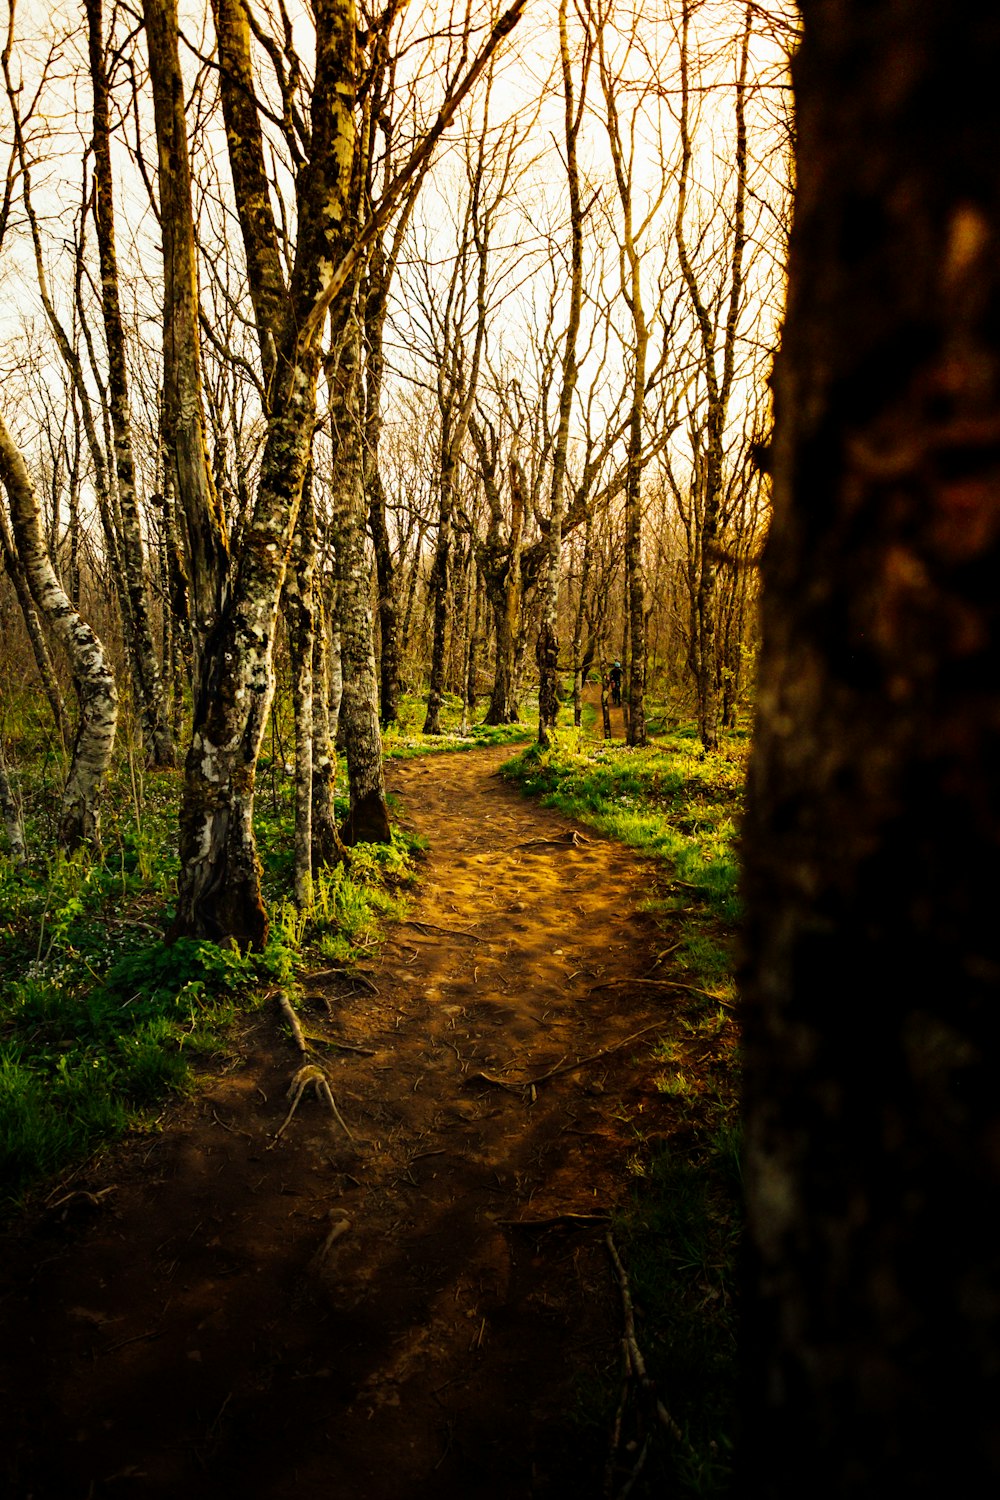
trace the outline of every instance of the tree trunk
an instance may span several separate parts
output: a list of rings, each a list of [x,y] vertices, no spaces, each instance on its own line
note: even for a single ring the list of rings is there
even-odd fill
[[[292,550],[291,560],[282,595],[283,613],[287,623],[295,735],[294,900],[300,911],[308,911],[312,904],[313,835],[312,831],[314,747],[314,684],[316,540],[310,477],[307,472]]]
[[[441,734],[440,715],[445,683],[445,664],[452,540],[452,513],[454,501],[454,466],[446,454],[440,462],[438,532],[429,584],[433,614],[431,662],[427,708],[422,733],[429,735]]]
[[[575,101],[567,26],[567,0],[561,0],[558,14],[564,105],[564,137],[570,206],[571,258],[569,312],[562,357],[558,423],[553,458],[540,625],[536,653],[539,676],[539,709],[538,744],[548,748],[558,719],[558,613],[562,566],[562,537],[566,470],[571,414],[578,376],[577,351],[583,296],[583,211],[577,157],[577,141],[583,114],[587,70],[584,66],[580,100]]]
[[[516,586],[512,588],[508,576],[498,581],[487,574],[487,591],[493,613],[495,634],[495,662],[494,679],[490,702],[484,721],[487,725],[498,725],[519,722],[521,717],[518,702],[516,672],[517,626],[517,607],[521,592]]]
[[[0,546],[2,550],[5,569],[14,587],[41,682],[52,713],[56,731],[65,749],[71,749],[71,735],[65,705],[43,628],[36,610],[25,571],[8,530],[5,516],[0,510]]]
[[[369,520],[375,553],[380,644],[379,663],[379,681],[380,721],[383,727],[398,721],[400,679],[399,625],[395,570],[385,516],[385,497],[377,466],[369,486]]]
[[[322,333],[330,303],[343,283],[342,268],[351,239],[348,203],[354,136],[356,17],[350,0],[324,0],[316,6],[317,44],[310,160],[297,181],[298,233],[288,301],[292,314],[282,327],[256,501],[243,530],[238,577],[210,639],[204,641],[180,819],[180,869],[177,910],[171,933],[234,940],[241,947],[263,947],[268,932],[252,826],[255,769],[273,690],[273,648],[277,611],[312,445]],[[190,184],[179,167],[177,152],[187,161],[182,112],[176,117],[177,52],[176,17],[156,15],[158,47],[150,40],[151,72],[159,74],[156,119],[162,177],[168,180],[178,214],[190,229]],[[207,476],[199,402],[197,424],[189,420],[184,430],[202,437],[200,453],[190,448],[191,468],[178,471],[191,535],[206,546],[221,535],[208,508],[213,493],[196,487]],[[260,205],[239,200],[245,234]],[[183,367],[189,378],[197,368],[197,349],[183,349]],[[197,328],[184,323],[185,339],[197,339]],[[159,0],[147,0],[147,31],[150,11],[159,11]],[[233,165],[239,198],[243,180]],[[165,256],[168,215],[163,207]],[[196,488],[185,495],[185,476]]]
[[[170,468],[170,488],[179,503],[178,523],[182,533],[186,563],[188,619],[193,655],[193,679],[196,696],[201,687],[206,646],[225,602],[229,570],[229,550],[226,527],[209,464],[203,411],[197,266],[192,217],[191,178],[185,119],[185,90],[178,57],[176,0],[144,0],[143,14],[149,59],[159,166],[158,177],[164,272],[163,315],[163,441]]]
[[[313,761],[311,778],[312,806],[310,825],[312,844],[312,867],[314,871],[325,865],[336,865],[344,859],[345,851],[337,827],[335,807],[336,755],[335,745],[336,719],[339,714],[340,695],[336,697],[334,721],[331,721],[331,651],[327,615],[321,589],[317,589],[317,627],[314,632],[313,678],[312,705],[313,709],[312,744]],[[335,658],[339,670],[339,641]]]
[[[383,774],[371,589],[372,572],[367,541],[360,375],[361,338],[357,314],[350,309],[331,386],[331,415],[335,436],[333,522],[336,553],[343,678],[343,695],[340,712],[344,735],[350,792],[350,812],[340,835],[347,846],[360,842],[389,843],[391,836]]]
[[[131,430],[124,330],[121,315],[115,237],[108,90],[105,68],[101,0],[86,0],[93,99],[93,138],[95,162],[94,210],[101,270],[101,294],[108,359],[107,399],[112,427],[124,573],[121,583],[129,600],[124,623],[131,636],[132,653],[137,669],[136,695],[148,750],[154,766],[169,767],[175,765],[175,749],[159,663],[154,647],[151,617],[149,578],[137,498]]]
[[[58,580],[46,549],[37,498],[24,459],[0,416],[0,477],[8,494],[15,545],[37,607],[64,648],[71,664],[79,706],[79,717],[69,772],[60,809],[59,836],[61,847],[70,851],[83,843],[99,846],[99,800],[110,762],[116,732],[118,699],[116,685],[101,640],[74,608]]]
[[[583,690],[588,667],[584,660],[583,633],[587,612],[587,599],[592,562],[592,535],[593,529],[592,514],[588,509],[583,544],[578,602],[574,620],[574,632],[572,645],[574,674],[573,683],[574,726],[581,728],[582,718]]]
[[[16,867],[23,865],[26,859],[26,842],[20,804],[11,784],[3,744],[0,738],[0,812],[8,841],[10,862]]]
[[[718,582],[718,550],[721,539],[724,439],[735,368],[736,335],[742,300],[744,277],[743,265],[746,243],[745,212],[747,161],[745,98],[753,10],[747,6],[736,89],[736,136],[734,162],[736,187],[728,271],[729,293],[721,350],[717,350],[717,330],[689,258],[684,222],[692,148],[689,132],[688,28],[692,6],[685,0],[681,32],[681,103],[680,118],[682,150],[675,235],[681,269],[700,334],[704,375],[708,391],[707,434],[704,501],[697,547],[698,575],[692,631],[696,677],[697,711],[700,738],[706,752],[718,749],[719,705]]]
[[[1000,938],[992,873],[1000,856],[1000,648],[997,441],[1000,430],[1000,120],[994,103],[1000,20],[994,9],[882,0],[805,1],[803,42],[796,61],[799,193],[791,247],[788,318],[775,378],[774,523],[767,549],[759,710],[745,832],[747,1185],[751,1247],[745,1294],[742,1495],[787,1498],[992,1495],[1000,1485],[1000,1299],[998,1295]]]

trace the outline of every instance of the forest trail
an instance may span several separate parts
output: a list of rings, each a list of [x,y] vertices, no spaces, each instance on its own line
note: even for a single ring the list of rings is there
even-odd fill
[[[371,956],[367,986],[320,973],[307,982],[302,1021],[326,1069],[351,1142],[324,1103],[307,1093],[279,1139],[290,1079],[302,1061],[274,998],[242,1025],[230,1069],[165,1117],[162,1134],[130,1141],[69,1182],[50,1208],[0,1241],[3,1347],[0,1359],[0,1491],[16,1500],[100,1500],[104,1497],[362,1497],[366,1500],[598,1495],[608,1436],[581,1419],[581,1389],[619,1368],[621,1309],[604,1242],[604,1216],[629,1192],[625,1164],[638,1136],[658,1129],[649,1044],[670,1029],[670,991],[628,984],[653,966],[656,928],[638,909],[653,872],[621,847],[530,803],[494,773],[510,749],[429,756],[388,766],[388,782],[431,849],[410,915]],[[617,1045],[646,1027],[654,1029],[636,1045]],[[569,1069],[607,1047],[606,1057]]]

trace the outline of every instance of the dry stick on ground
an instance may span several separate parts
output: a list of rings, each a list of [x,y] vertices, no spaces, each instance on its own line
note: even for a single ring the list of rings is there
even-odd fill
[[[656,1393],[655,1383],[647,1374],[644,1358],[637,1342],[632,1301],[628,1277],[610,1231],[604,1238],[619,1281],[625,1324],[625,1336],[630,1362],[641,1388],[649,1397],[657,1418],[682,1445],[687,1446],[682,1432]]]
[[[329,977],[339,977],[366,986],[374,995],[379,996],[380,992],[372,980],[359,971],[345,966],[338,966],[318,971],[314,971],[307,976],[309,980],[314,980]]]
[[[498,1226],[526,1229],[540,1229],[562,1225],[568,1225],[572,1227],[586,1227],[607,1223],[611,1215],[606,1210],[592,1213],[581,1213],[567,1212],[545,1217],[530,1219],[499,1219],[494,1221]]]
[[[612,1428],[611,1439],[605,1469],[603,1494],[605,1500],[613,1500],[616,1463],[621,1444],[622,1427],[628,1400],[629,1387],[632,1371],[630,1356],[627,1340],[623,1338],[621,1342],[622,1352],[622,1379],[619,1400]]]
[[[96,1192],[81,1190],[71,1191],[55,1201],[46,1205],[46,1212],[51,1214],[61,1209],[66,1210],[80,1206],[94,1208],[103,1207],[106,1199],[117,1191],[117,1185],[111,1185]]]
[[[306,1033],[307,1041],[313,1044],[369,1057],[377,1055],[377,1050],[347,1043],[334,1038],[330,1038],[311,1033]]]
[[[616,1042],[572,1063],[563,1064],[562,1061],[547,1072],[534,1078],[517,1081],[506,1081],[481,1072],[471,1075],[466,1079],[466,1083],[482,1082],[505,1089],[510,1092],[521,1093],[558,1076],[568,1074],[601,1059],[610,1054],[621,1049],[653,1031],[664,1027],[665,1021],[659,1020]]]
[[[734,1003],[700,987],[669,979],[641,978],[623,978],[604,981],[589,988],[588,993],[594,993],[599,990],[620,985],[668,987],[699,995],[723,1006],[731,1007]]]
[[[449,928],[436,924],[414,919],[405,919],[399,924],[412,927],[426,934],[438,933],[450,936],[466,937],[474,942],[485,942],[489,940],[479,934],[465,930]]]
[[[535,838],[512,846],[519,849],[535,846],[572,846],[576,847],[592,845],[595,841],[580,835],[576,830],[572,830],[567,834],[558,838]]]

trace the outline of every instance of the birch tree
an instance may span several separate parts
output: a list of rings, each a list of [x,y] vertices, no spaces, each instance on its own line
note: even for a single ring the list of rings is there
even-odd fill
[[[60,846],[70,851],[82,844],[100,845],[99,801],[113,750],[117,723],[118,697],[114,676],[101,640],[73,605],[54,571],[43,532],[37,495],[20,448],[0,414],[0,478],[7,493],[14,542],[36,607],[65,651],[71,667],[79,712],[69,771],[62,797],[59,820]]]
[[[457,78],[433,126],[418,144],[373,218],[360,230],[350,209],[356,142],[355,106],[359,74],[357,16],[351,0],[323,0],[315,7],[316,57],[304,161],[296,176],[296,233],[287,288],[281,275],[252,80],[248,17],[241,0],[220,0],[215,7],[222,71],[220,75],[233,184],[250,274],[249,283],[269,403],[267,433],[253,509],[243,528],[236,574],[220,606],[212,636],[203,643],[181,815],[181,868],[174,932],[234,940],[241,947],[263,945],[269,925],[261,898],[252,819],[255,768],[273,689],[273,654],[276,617],[313,441],[323,333],[332,304],[349,285],[363,254],[433,150],[459,104],[521,12],[517,3],[499,19],[471,66]],[[180,104],[176,17],[170,0],[148,0],[145,11],[157,116],[162,212],[167,225],[167,190],[175,196],[180,245],[191,221],[189,173]],[[178,486],[195,540],[207,539],[213,558],[224,556],[224,532],[212,491],[206,487],[203,432],[190,445],[189,494],[179,471]],[[171,314],[183,313],[184,370],[196,372],[197,330],[185,308],[196,306],[195,283],[184,276],[183,299],[170,304]],[[219,598],[219,569],[210,566],[199,581],[206,601]]]

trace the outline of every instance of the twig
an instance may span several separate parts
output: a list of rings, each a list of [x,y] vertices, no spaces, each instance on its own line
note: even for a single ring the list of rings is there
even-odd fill
[[[541,845],[546,846],[581,846],[593,844],[595,841],[580,835],[575,829],[560,838],[536,838],[517,844],[514,848],[524,848]]]
[[[346,967],[337,966],[322,970],[311,972],[307,977],[310,982],[314,980],[331,977],[340,977],[366,986],[374,995],[379,996],[380,992],[374,982],[360,971]]]
[[[377,1050],[350,1044],[333,1038],[329,1038],[310,1033],[307,1038],[309,1041],[342,1051],[354,1053],[365,1056],[377,1056]]]
[[[682,1432],[656,1393],[655,1384],[647,1373],[644,1359],[636,1337],[633,1306],[628,1277],[610,1231],[604,1238],[619,1281],[625,1325],[625,1338],[632,1367],[640,1386],[649,1396],[658,1419],[677,1440],[687,1446]]]
[[[622,985],[664,987],[680,990],[698,995],[728,1008],[733,1008],[734,1003],[699,987],[670,979],[638,978],[623,978],[604,981],[589,988],[588,994],[607,988]]]
[[[117,1185],[112,1185],[95,1192],[76,1190],[65,1195],[54,1202],[46,1205],[46,1212],[54,1213],[60,1209],[78,1205],[85,1205],[89,1207],[101,1207],[106,1198],[117,1191]]]
[[[661,1020],[651,1024],[617,1042],[606,1047],[573,1063],[558,1065],[546,1073],[528,1081],[532,1085],[537,1085],[558,1076],[570,1073],[625,1047],[634,1041],[654,1030],[662,1029],[665,1023]]]
[[[541,1218],[529,1219],[499,1219],[493,1222],[504,1227],[514,1227],[528,1229],[540,1229],[564,1224],[581,1227],[607,1223],[610,1217],[608,1212],[601,1211],[594,1213],[580,1213],[568,1212]]]
[[[287,997],[282,991],[278,993],[278,1005],[290,1026],[297,1048],[303,1056],[308,1055],[309,1049],[297,1017]]]
[[[571,1073],[625,1047],[653,1030],[663,1029],[665,1022],[660,1020],[594,1053],[570,1063],[561,1062],[541,1075],[521,1080],[506,1081],[481,1072],[473,1074],[466,1078],[465,1083],[481,1082],[513,1092],[523,1094],[556,1077]]]
[[[122,1340],[98,1352],[101,1356],[105,1356],[127,1346],[143,1341],[150,1341],[162,1337],[162,1330],[152,1330]]]
[[[464,930],[445,927],[437,924],[411,919],[404,919],[401,925],[407,925],[427,934],[436,933],[467,938],[474,942],[484,942],[488,940],[478,934]]]
[[[481,1071],[467,1076],[463,1081],[464,1086],[478,1082],[503,1089],[519,1096],[524,1097],[526,1090],[529,1086],[527,1082],[511,1083],[487,1074]]]
[[[211,1112],[213,1117],[218,1125],[229,1133],[239,1136],[248,1141],[253,1142],[254,1137],[229,1125],[220,1118],[214,1107]]]

